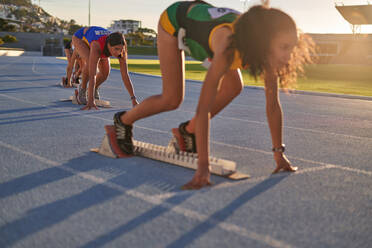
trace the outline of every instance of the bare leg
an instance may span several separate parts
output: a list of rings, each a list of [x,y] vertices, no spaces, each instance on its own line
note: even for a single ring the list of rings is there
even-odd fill
[[[81,73],[82,67],[83,66],[81,57],[79,56],[77,56],[75,66],[75,77],[79,77]]]
[[[89,72],[88,65],[90,50],[88,46],[85,42],[78,38],[74,36],[72,38],[74,46],[82,60],[82,88],[85,89],[87,88],[87,83],[89,79]]]
[[[67,70],[66,71],[67,83],[67,87],[72,87],[71,81],[71,77],[75,63],[76,59],[76,55],[77,55],[76,51],[74,51],[71,56],[68,62]]]
[[[97,73],[96,82],[96,88],[97,88],[108,78],[110,71],[110,58],[104,59],[101,58],[98,64],[98,66],[99,72]]]
[[[243,88],[243,83],[241,74],[239,70],[229,70],[224,76],[221,83],[217,93],[216,98],[211,111],[211,118],[217,114],[231,102],[235,97],[239,95]],[[189,123],[185,129],[190,133],[194,133],[195,129],[195,116]]]
[[[121,121],[125,124],[130,125],[138,120],[158,113],[175,109],[181,104],[184,96],[184,53],[178,49],[178,43],[176,37],[172,36],[165,31],[163,29],[159,24],[158,26],[158,52],[163,85],[162,94],[158,95],[154,95],[149,97],[121,116]]]
[[[242,81],[240,73],[238,70],[229,70],[224,76],[219,86],[217,94],[214,102],[213,107],[210,113],[211,117],[215,116],[219,112],[225,107],[241,92],[242,88]],[[210,186],[212,184],[210,183],[209,170],[207,173],[201,169],[198,165],[198,168],[193,177],[192,180],[183,186],[182,189],[191,190],[199,189],[206,186]],[[195,116],[189,123],[189,124],[186,128],[189,133],[194,133],[195,129]]]

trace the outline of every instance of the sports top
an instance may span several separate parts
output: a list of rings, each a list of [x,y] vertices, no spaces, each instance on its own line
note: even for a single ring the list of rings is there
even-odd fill
[[[80,39],[82,39],[90,48],[90,44],[94,41],[96,41],[99,43],[101,50],[101,58],[106,58],[111,56],[104,52],[105,50],[107,36],[111,33],[109,31],[101,27],[94,26],[90,26],[92,27],[86,28],[84,27],[79,29],[74,35],[75,36]]]
[[[180,1],[182,2],[177,2],[168,7],[162,14],[160,18],[160,24],[165,31],[174,36],[178,36],[181,29],[185,29],[185,36],[183,40],[188,49],[189,55],[198,60],[201,61],[209,60],[213,58],[213,52],[211,46],[211,38],[214,31],[218,28],[225,26],[229,28],[234,32],[233,26],[233,22],[239,17],[240,13],[232,9],[226,8],[218,8],[202,1]],[[230,68],[233,69],[241,68],[242,66],[241,60],[239,52],[235,49],[234,60]],[[193,5],[192,9],[187,14],[188,8]]]

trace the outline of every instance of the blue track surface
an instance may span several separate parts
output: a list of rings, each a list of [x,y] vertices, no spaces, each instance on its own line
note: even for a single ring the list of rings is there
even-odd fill
[[[251,174],[251,179],[236,182],[213,176],[214,187],[197,191],[181,191],[180,186],[192,178],[193,171],[140,157],[125,159],[110,159],[88,151],[99,145],[104,134],[104,125],[111,124],[113,113],[130,108],[131,102],[122,82],[119,71],[113,70],[107,82],[102,86],[101,96],[112,103],[114,108],[86,112],[68,102],[58,101],[71,95],[73,90],[56,87],[65,71],[66,61],[45,57],[0,57],[0,247],[237,247],[372,247],[372,101],[310,95],[280,95],[284,113],[284,140],[287,146],[287,156],[300,170],[293,174],[282,173],[274,176],[269,175],[275,166],[270,150],[271,142],[266,121],[264,91],[246,88],[237,99],[212,121],[211,134],[211,155],[236,161],[240,171]],[[171,136],[170,129],[193,116],[202,84],[187,82],[185,102],[178,110],[157,115],[135,123],[134,137],[139,140],[162,145],[166,145]],[[137,96],[141,99],[161,92],[161,78],[131,74]]]

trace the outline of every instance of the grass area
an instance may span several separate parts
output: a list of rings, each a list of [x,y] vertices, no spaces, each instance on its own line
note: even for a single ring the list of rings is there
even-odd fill
[[[4,47],[0,45],[0,50],[5,50],[20,51],[24,51],[24,49],[22,48],[12,48]]]
[[[372,66],[368,65],[311,65],[306,67],[305,78],[299,78],[298,83],[298,90],[325,92],[347,94],[368,96],[372,96]]]
[[[318,92],[335,93],[368,96],[372,96],[372,66],[368,65],[322,65],[311,65],[306,67],[305,76],[298,79],[297,86],[297,90],[314,91]],[[158,60],[129,59],[128,64],[129,70],[133,72],[143,73],[155,75],[160,75],[160,66]],[[196,61],[186,61],[186,78],[201,81],[204,79],[206,72],[206,68],[202,67],[200,62]],[[256,82],[249,74],[247,71],[242,71],[244,81],[246,85],[263,86],[263,82],[260,80]],[[112,68],[119,68],[117,60],[112,59]]]
[[[128,47],[128,54],[131,55],[157,55],[157,48],[155,47]]]

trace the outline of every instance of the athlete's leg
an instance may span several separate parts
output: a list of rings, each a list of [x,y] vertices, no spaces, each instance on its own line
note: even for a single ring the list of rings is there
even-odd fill
[[[78,56],[77,60],[76,58],[75,67],[75,78],[76,82],[73,83],[79,83],[79,78],[82,72],[83,63],[81,58]]]
[[[88,65],[90,50],[88,46],[84,41],[80,39],[75,36],[73,36],[72,39],[74,46],[82,60],[82,80],[81,87],[84,89],[86,89],[87,83],[89,79],[89,70]]]
[[[178,43],[177,38],[168,33],[158,24],[158,54],[160,62],[160,67],[162,75],[162,80],[163,84],[162,93],[158,95],[154,95],[146,99],[121,116],[121,121],[126,124],[129,125],[142,118],[153,115],[158,113],[175,109],[181,104],[184,96],[184,52],[178,49]]]
[[[72,87],[71,81],[71,77],[73,70],[76,59],[76,51],[74,51],[71,56],[67,66],[66,73],[67,83],[67,87]]]
[[[217,114],[231,102],[235,97],[239,95],[243,88],[243,82],[240,70],[229,70],[224,76],[219,87],[211,113],[211,118]],[[195,127],[195,121],[194,123],[195,117],[189,123],[185,129],[190,133],[194,133]]]
[[[97,74],[96,81],[96,88],[97,88],[108,78],[110,71],[110,59],[108,58],[101,58],[99,61],[98,66],[98,70],[99,70]]]

